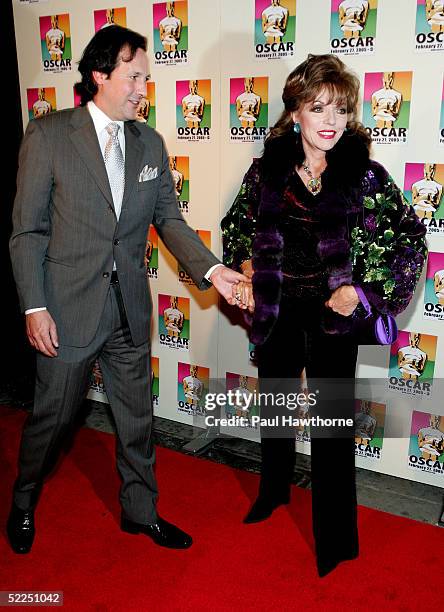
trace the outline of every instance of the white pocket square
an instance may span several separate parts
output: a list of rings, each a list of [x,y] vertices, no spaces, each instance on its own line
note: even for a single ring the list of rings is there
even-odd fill
[[[139,182],[143,182],[155,179],[158,175],[158,167],[153,168],[146,165],[142,170],[139,175]]]

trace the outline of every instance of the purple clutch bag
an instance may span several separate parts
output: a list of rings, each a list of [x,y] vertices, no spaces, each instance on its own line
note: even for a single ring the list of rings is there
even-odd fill
[[[372,344],[387,345],[391,344],[397,339],[398,331],[396,322],[393,316],[385,314],[374,313],[371,306],[366,297],[364,292],[360,286],[354,286],[362,305],[366,312],[365,316],[354,316],[351,332],[358,344]]]

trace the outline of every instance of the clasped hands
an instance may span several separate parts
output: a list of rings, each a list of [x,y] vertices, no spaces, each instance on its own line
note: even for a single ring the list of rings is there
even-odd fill
[[[249,285],[251,288],[251,281],[249,276],[242,269],[242,274],[224,266],[217,266],[210,276],[210,281],[221,296],[225,298],[230,305],[237,306],[242,309],[246,309],[248,307],[248,303],[243,299],[244,289],[243,290],[244,285]]]
[[[251,281],[253,274],[252,259],[243,262],[240,266],[242,274],[249,280],[239,282],[236,286],[233,286],[232,295],[237,306],[245,311],[247,308],[250,313],[254,312],[255,305],[253,295],[252,283]]]

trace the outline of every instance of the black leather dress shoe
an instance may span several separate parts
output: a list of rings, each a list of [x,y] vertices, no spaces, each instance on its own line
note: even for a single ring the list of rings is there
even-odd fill
[[[259,496],[254,503],[248,513],[244,518],[243,523],[248,524],[260,522],[265,520],[270,517],[274,510],[281,505],[285,505],[289,504],[289,496],[278,498],[263,497]]]
[[[156,523],[147,525],[136,523],[122,516],[121,523],[121,527],[122,531],[132,534],[137,534],[141,533],[148,536],[157,544],[164,547],[176,549],[184,549],[189,548],[192,544],[192,537],[174,525],[166,521],[159,517]]]
[[[34,510],[22,510],[13,504],[7,523],[7,533],[10,544],[13,551],[18,554],[25,554],[30,552],[33,542],[35,534],[34,519]]]

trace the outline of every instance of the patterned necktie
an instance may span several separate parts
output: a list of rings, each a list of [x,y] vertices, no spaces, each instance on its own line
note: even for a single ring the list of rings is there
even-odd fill
[[[111,122],[106,126],[106,130],[109,134],[109,138],[105,146],[104,157],[105,164],[113,199],[114,207],[117,219],[120,215],[125,183],[125,165],[123,156],[118,137],[118,133],[120,126],[116,123]]]

